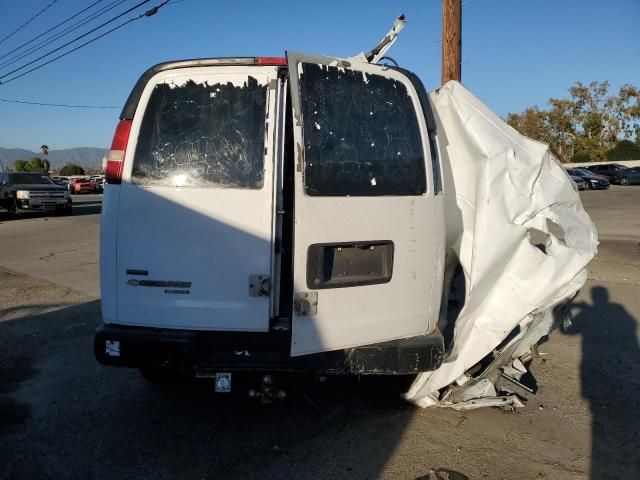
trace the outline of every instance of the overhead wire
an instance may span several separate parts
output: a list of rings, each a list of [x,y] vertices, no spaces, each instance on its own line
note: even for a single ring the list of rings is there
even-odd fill
[[[2,55],[0,55],[0,59],[4,58],[9,55],[16,51],[33,42],[50,32],[56,29],[60,26],[66,23],[94,6],[99,3],[103,2],[105,0],[96,0],[96,1],[75,14],[62,21],[50,28],[16,47],[12,50]]]
[[[74,52],[123,27],[136,20],[154,15],[158,10],[169,2],[169,0],[163,0],[162,2],[137,16],[130,19],[116,26],[78,46],[61,54],[18,75],[12,77],[5,81],[0,81],[0,84],[6,84],[24,76]],[[151,0],[144,0],[130,9],[100,26],[92,30],[93,31],[109,23],[144,4]],[[59,50],[92,32],[88,32],[81,36],[49,53],[39,58],[43,58]],[[11,74],[16,72],[31,64],[36,63],[33,61],[1,77],[0,79],[4,78]]]
[[[55,53],[85,37],[120,18],[152,0],[141,0],[139,3],[107,21],[60,46],[44,54],[33,60],[32,60],[13,70],[0,76],[0,80],[9,76]],[[1,83],[7,83],[5,82],[0,82]]]
[[[38,17],[58,1],[59,0],[52,0],[51,2],[25,22],[14,30],[1,39],[0,40],[0,44],[10,38],[23,28],[34,20]]]
[[[37,102],[21,100],[1,98],[0,99],[1,102],[33,105],[40,106],[60,107],[71,108],[97,109],[113,109],[122,108],[115,106],[93,105],[87,105],[65,104],[51,103]]]
[[[0,63],[0,69],[15,63],[27,57],[46,46],[56,42],[61,38],[77,30],[125,2],[129,0],[115,0],[105,6],[72,24],[61,31],[41,40],[40,42],[30,47],[25,51],[18,53],[12,57]],[[6,55],[4,56],[0,56],[0,59],[4,58]],[[98,0],[98,3],[105,0]]]

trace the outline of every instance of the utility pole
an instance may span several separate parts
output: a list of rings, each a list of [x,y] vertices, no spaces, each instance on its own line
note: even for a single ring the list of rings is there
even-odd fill
[[[454,80],[461,81],[461,23],[462,9],[461,0],[442,0],[442,73],[441,82],[443,84],[450,80]]]

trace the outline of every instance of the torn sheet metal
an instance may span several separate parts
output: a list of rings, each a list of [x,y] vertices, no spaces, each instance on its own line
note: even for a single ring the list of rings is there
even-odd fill
[[[447,252],[457,257],[464,275],[464,304],[454,323],[452,345],[441,369],[419,375],[405,397],[421,407],[438,405],[465,409],[488,405],[520,405],[528,390],[520,381],[532,347],[556,325],[562,304],[580,289],[587,277],[585,268],[597,251],[597,233],[565,171],[546,145],[519,134],[459,83],[451,81],[431,94],[437,117],[445,190],[445,212],[447,220]]]
[[[355,56],[346,60],[350,61],[360,61],[370,63],[376,63],[383,58],[386,53],[393,45],[397,39],[400,32],[406,25],[405,15],[401,14],[396,19],[390,30],[388,32],[378,43],[373,49],[366,53],[362,52]]]

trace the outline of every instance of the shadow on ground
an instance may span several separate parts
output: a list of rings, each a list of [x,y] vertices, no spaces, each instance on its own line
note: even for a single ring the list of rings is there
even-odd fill
[[[93,358],[92,334],[99,320],[99,301],[95,301],[33,315],[33,309],[0,311],[0,358],[3,402],[0,406],[0,457],[4,460],[2,478],[256,478],[377,478],[393,451],[415,410],[393,394],[381,395],[376,385],[347,382],[325,385],[315,385],[293,379],[287,389],[289,396],[285,401],[264,406],[247,398],[246,390],[223,396],[212,394],[212,385],[183,383],[163,388],[155,387],[143,380],[137,371],[99,366]]]
[[[575,317],[568,333],[582,336],[582,352],[581,373],[582,395],[589,402],[592,418],[591,479],[630,479],[640,478],[640,456],[637,451],[640,444],[640,433],[637,416],[640,411],[640,348],[638,344],[637,320],[620,304],[610,300],[607,288],[598,286],[591,289],[592,303],[578,303],[573,305]]]

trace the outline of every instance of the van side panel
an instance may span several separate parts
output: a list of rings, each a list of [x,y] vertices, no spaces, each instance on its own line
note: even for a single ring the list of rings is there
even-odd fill
[[[114,323],[118,322],[117,309],[117,247],[118,207],[120,191],[120,185],[113,185],[105,184],[103,196],[101,217],[100,240],[100,284],[102,317],[104,324]]]

